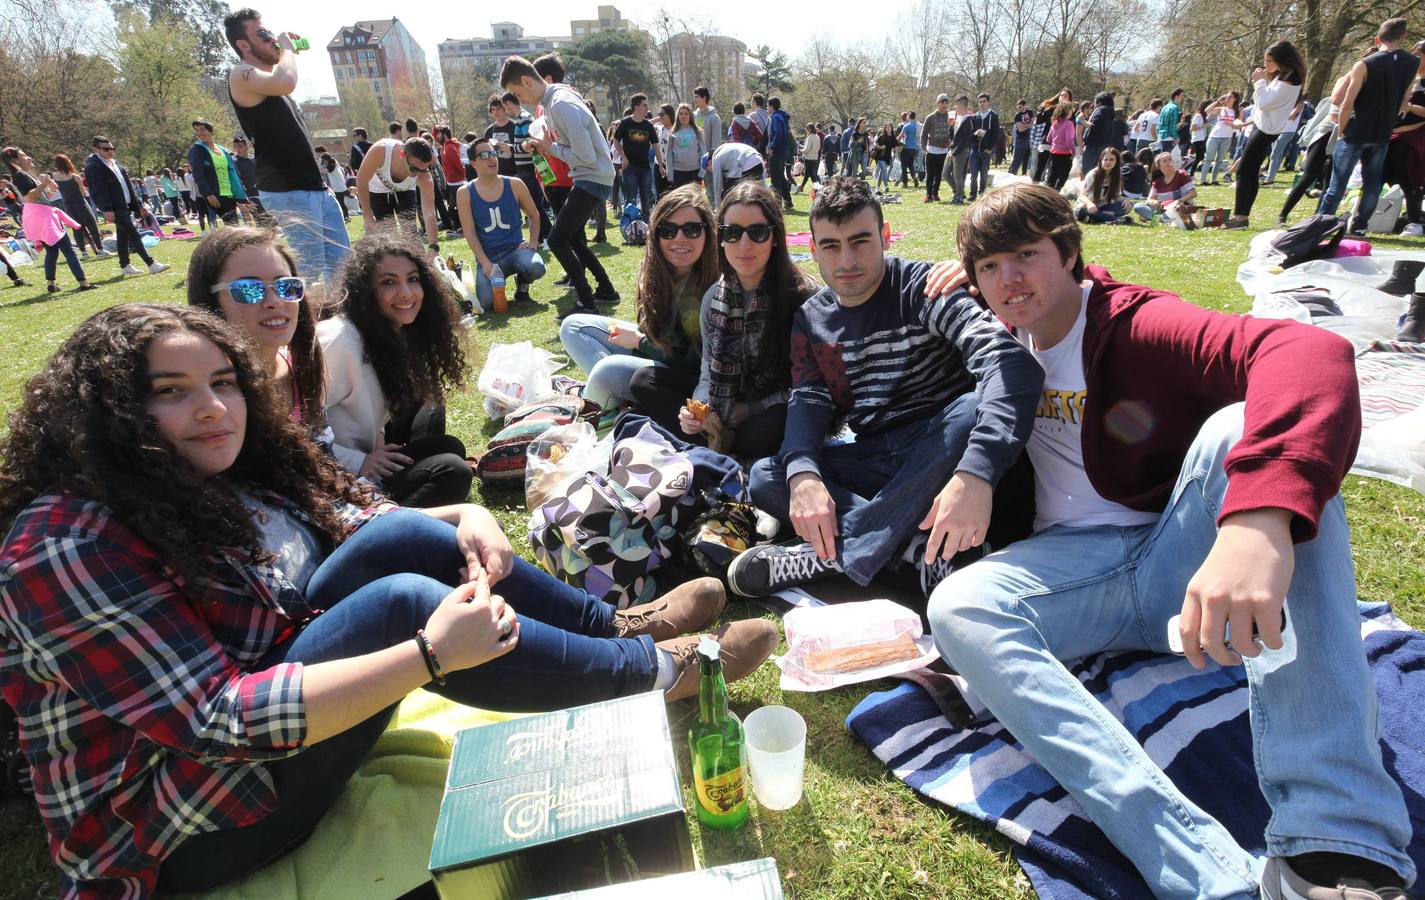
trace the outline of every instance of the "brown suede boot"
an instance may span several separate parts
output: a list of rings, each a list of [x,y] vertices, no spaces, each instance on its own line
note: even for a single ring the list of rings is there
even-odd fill
[[[746,619],[724,625],[713,634],[719,643],[725,682],[731,683],[751,674],[768,658],[778,645],[779,633],[775,624],[765,619]],[[666,692],[665,701],[672,702],[697,696],[700,674],[696,654],[699,635],[689,635],[657,644],[659,648],[672,654],[678,667],[677,681]]]
[[[656,641],[666,641],[686,633],[707,628],[714,622],[723,610],[725,602],[725,591],[720,581],[710,577],[703,577],[680,585],[654,601],[616,612],[614,619],[615,637],[636,637],[647,634]]]

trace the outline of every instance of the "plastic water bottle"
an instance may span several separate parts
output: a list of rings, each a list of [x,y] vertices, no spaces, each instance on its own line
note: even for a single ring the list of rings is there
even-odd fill
[[[310,43],[309,39],[302,37],[292,36],[292,41],[294,52],[302,52],[310,49]]]
[[[490,281],[493,297],[493,310],[498,313],[505,313],[509,309],[506,293],[506,280],[500,266],[494,265],[490,277]]]
[[[889,247],[891,242],[891,233],[890,226],[888,221],[883,221],[882,234],[884,246]]]
[[[542,154],[536,153],[533,156],[533,164],[541,180],[544,185],[553,185],[558,178],[547,160]]]

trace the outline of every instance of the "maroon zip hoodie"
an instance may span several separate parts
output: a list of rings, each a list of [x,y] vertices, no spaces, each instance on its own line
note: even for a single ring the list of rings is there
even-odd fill
[[[1300,323],[1223,314],[1187,303],[1173,293],[1117,281],[1101,266],[1087,266],[1085,274],[1093,282],[1087,302],[1084,353],[1087,395],[1082,433],[1084,465],[1090,481],[1103,497],[1137,510],[1160,511],[1166,506],[1188,451],[1207,418],[1225,406],[1246,401],[1244,432],[1225,460],[1230,483],[1217,522],[1234,513],[1270,507],[1292,511],[1292,538],[1298,542],[1314,538],[1323,505],[1338,493],[1357,451],[1361,429],[1361,412],[1353,349],[1348,341],[1325,330]]]

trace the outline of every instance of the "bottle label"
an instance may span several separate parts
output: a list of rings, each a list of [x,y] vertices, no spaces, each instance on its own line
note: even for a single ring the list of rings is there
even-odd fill
[[[694,775],[696,792],[699,804],[706,810],[719,814],[728,814],[746,802],[745,767],[740,766],[730,771],[707,779],[705,779],[695,771]]]

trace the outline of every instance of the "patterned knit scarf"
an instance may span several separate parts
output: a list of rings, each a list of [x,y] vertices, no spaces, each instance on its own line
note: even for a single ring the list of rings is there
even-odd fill
[[[767,334],[772,301],[764,286],[745,292],[737,279],[724,277],[714,285],[706,329],[702,336],[704,354],[709,361],[710,381],[710,404],[724,422],[730,421],[733,404],[739,399],[757,399],[776,390],[777,373],[764,372],[759,364],[762,357],[763,341]]]

